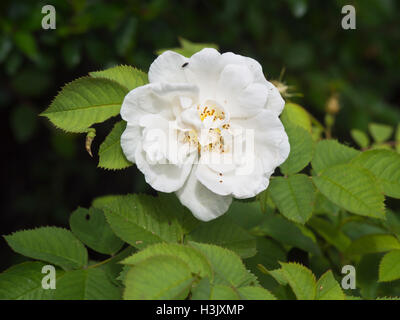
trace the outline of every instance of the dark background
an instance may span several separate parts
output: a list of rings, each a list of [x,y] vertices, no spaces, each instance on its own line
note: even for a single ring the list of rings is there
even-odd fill
[[[130,64],[147,71],[158,49],[178,46],[178,36],[197,42],[209,42],[218,44],[222,52],[230,51],[255,58],[262,64],[268,79],[279,78],[282,68],[286,68],[284,80],[305,96],[294,99],[322,121],[327,100],[334,94],[339,94],[340,109],[333,135],[342,142],[353,144],[349,134],[350,129],[357,128],[366,131],[368,123],[375,122],[395,125],[400,122],[400,2],[395,0],[325,1],[290,0],[272,1],[259,0],[251,1],[228,0],[222,1],[180,1],[164,0],[142,1],[2,1],[0,5],[0,95],[2,158],[2,197],[0,215],[0,234],[5,235],[14,231],[46,225],[68,226],[69,214],[79,206],[89,206],[93,198],[99,195],[148,191],[142,176],[135,167],[116,172],[97,169],[97,159],[89,157],[84,148],[85,136],[68,134],[54,128],[46,119],[37,116],[46,108],[63,85],[89,72],[120,64]],[[354,4],[357,15],[357,30],[343,30],[341,26],[341,7],[346,4]],[[43,30],[41,7],[46,4],[54,4],[57,14],[57,30]],[[1,237],[0,242],[0,271],[23,258],[13,254]],[[109,120],[106,125],[96,126],[98,135],[93,144],[94,155],[112,124]]]

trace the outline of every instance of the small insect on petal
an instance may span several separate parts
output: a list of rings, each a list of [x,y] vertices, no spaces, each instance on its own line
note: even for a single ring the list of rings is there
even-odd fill
[[[190,63],[186,62],[181,66],[183,68],[187,66],[187,65]]]

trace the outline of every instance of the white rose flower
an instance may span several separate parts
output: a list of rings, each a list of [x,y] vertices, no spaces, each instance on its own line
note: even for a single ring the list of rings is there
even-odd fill
[[[253,197],[268,187],[270,177],[276,168],[287,159],[290,149],[287,135],[279,118],[284,106],[284,101],[275,86],[265,79],[261,65],[253,59],[228,52],[223,54],[214,49],[206,48],[189,58],[171,51],[164,52],[151,65],[149,71],[149,84],[136,88],[127,94],[121,107],[121,116],[128,124],[121,138],[121,145],[124,153],[128,160],[134,162],[145,177],[146,181],[155,189],[162,192],[175,192],[183,205],[189,208],[198,219],[208,221],[216,218],[227,211],[234,197],[241,199]]]

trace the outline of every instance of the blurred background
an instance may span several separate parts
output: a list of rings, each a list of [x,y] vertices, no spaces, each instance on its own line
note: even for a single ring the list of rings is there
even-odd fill
[[[218,44],[221,52],[230,51],[255,58],[261,63],[268,80],[279,78],[282,70],[286,69],[283,80],[304,96],[292,98],[323,122],[326,105],[330,98],[337,97],[340,107],[333,134],[339,141],[354,145],[348,132],[354,128],[366,131],[369,122],[376,122],[395,126],[400,122],[400,4],[398,0],[320,1],[315,0],[251,1],[230,0],[200,1],[188,0],[184,1],[164,0],[136,1],[77,0],[65,1],[12,1],[2,0],[0,6],[0,101],[2,142],[2,197],[0,215],[0,234],[5,235],[17,230],[47,225],[68,226],[69,214],[79,206],[89,207],[92,199],[99,195],[148,191],[142,176],[135,167],[115,172],[97,168],[97,158],[91,158],[85,150],[85,136],[68,134],[56,129],[44,118],[37,116],[46,108],[63,85],[89,72],[120,64],[130,64],[147,71],[159,48],[179,47],[178,36],[192,41]],[[56,30],[41,29],[42,7],[50,3],[56,7]],[[356,30],[343,30],[341,8],[348,3],[356,7]],[[1,237],[0,242],[0,272],[23,258],[13,254]],[[97,127],[97,137],[93,143],[94,154],[112,126],[112,121]]]

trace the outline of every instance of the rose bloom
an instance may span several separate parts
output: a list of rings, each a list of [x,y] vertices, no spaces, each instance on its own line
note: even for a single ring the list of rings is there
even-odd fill
[[[254,197],[268,187],[270,177],[276,168],[285,161],[289,154],[290,148],[287,135],[279,118],[285,103],[276,87],[265,79],[261,66],[256,60],[229,52],[221,55],[216,49],[206,48],[188,58],[171,51],[164,52],[151,65],[149,71],[149,84],[134,89],[127,94],[121,108],[121,116],[127,122],[127,126],[121,137],[121,145],[126,158],[137,165],[138,169],[144,174],[146,181],[155,189],[162,192],[175,192],[182,204],[191,210],[194,216],[203,221],[208,221],[216,218],[227,211],[233,198],[243,199]]]

